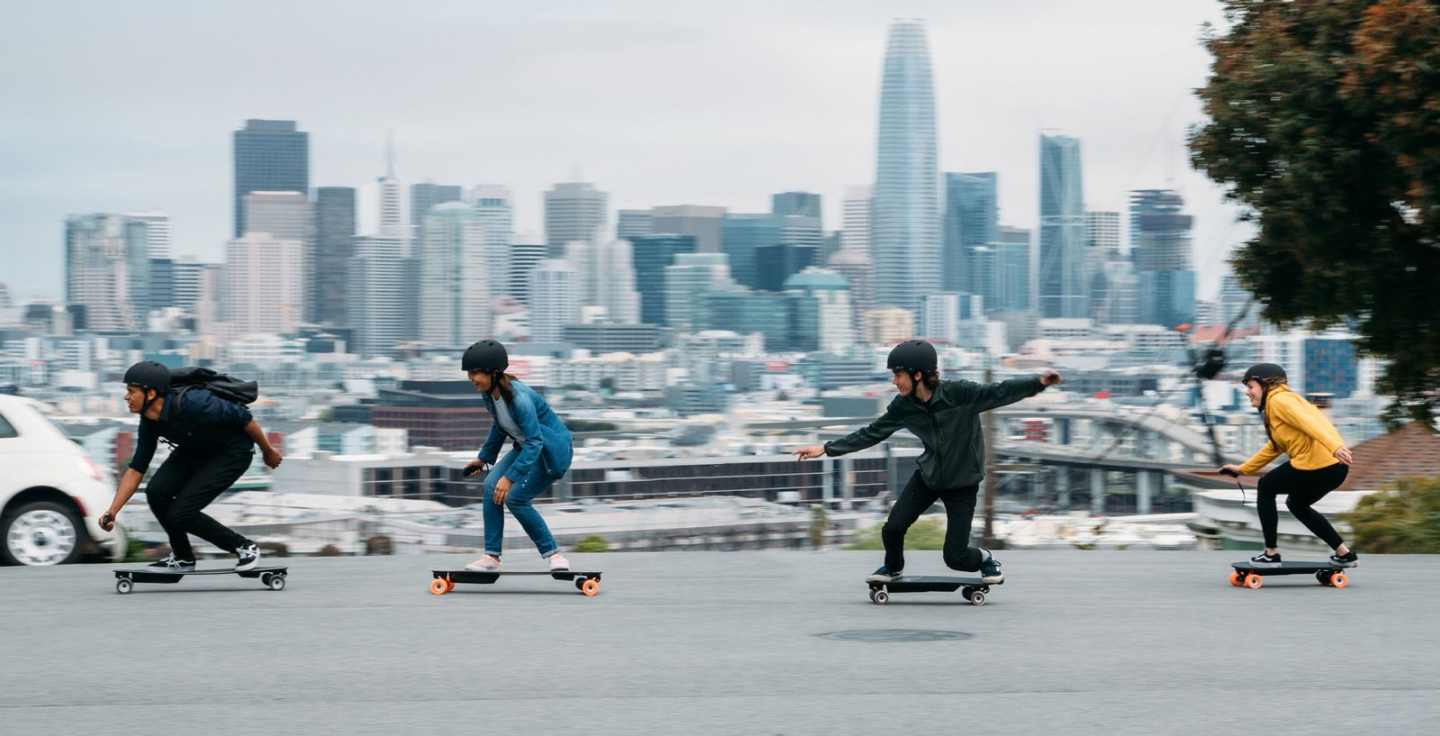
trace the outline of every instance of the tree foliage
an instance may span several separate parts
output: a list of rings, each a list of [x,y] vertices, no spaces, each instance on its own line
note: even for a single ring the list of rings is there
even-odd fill
[[[1241,283],[1261,300],[1266,318],[1281,324],[1308,322],[1318,328],[1346,323],[1360,335],[1360,351],[1389,361],[1379,388],[1397,398],[1386,414],[1392,424],[1407,415],[1419,419],[1433,418],[1440,396],[1440,224],[1440,8],[1434,0],[1315,0],[1311,1],[1225,0],[1227,31],[1207,27],[1203,41],[1213,56],[1210,78],[1198,92],[1209,121],[1192,131],[1190,145],[1194,166],[1228,188],[1227,197],[1244,205],[1259,231],[1230,260]]]
[[[1440,479],[1402,478],[1386,491],[1364,497],[1347,517],[1352,529],[1355,548],[1368,553],[1399,553],[1432,554],[1440,553]]]

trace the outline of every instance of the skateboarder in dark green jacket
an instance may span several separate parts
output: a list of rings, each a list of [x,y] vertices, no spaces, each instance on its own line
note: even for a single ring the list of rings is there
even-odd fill
[[[921,340],[910,340],[894,347],[887,362],[899,393],[881,417],[846,437],[794,451],[800,459],[843,455],[873,446],[901,429],[907,429],[922,442],[924,450],[918,459],[919,466],[896,501],[881,532],[886,554],[884,563],[868,580],[889,583],[901,577],[904,565],[904,536],[920,515],[938,500],[943,502],[948,516],[943,558],[949,568],[969,572],[980,571],[986,584],[1003,582],[1000,565],[986,549],[969,547],[969,539],[980,482],[984,479],[985,446],[978,414],[1020,401],[1062,381],[1060,374],[1050,369],[1038,377],[1012,379],[987,385],[964,380],[940,381],[935,347]]]

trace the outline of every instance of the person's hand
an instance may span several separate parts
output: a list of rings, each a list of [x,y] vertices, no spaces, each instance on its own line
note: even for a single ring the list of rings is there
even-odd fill
[[[1218,473],[1225,474],[1235,477],[1239,477],[1241,474],[1238,466],[1231,464],[1226,464],[1219,468]]]
[[[804,460],[816,458],[825,455],[825,447],[822,445],[814,445],[803,447],[791,453],[797,456],[797,460]]]
[[[489,466],[489,464],[477,458],[466,464],[462,470],[462,474],[467,477],[486,470]]]
[[[1047,387],[1063,383],[1063,377],[1056,371],[1052,369],[1044,372],[1041,377],[1040,380],[1043,386]]]
[[[512,481],[507,477],[502,477],[496,484],[493,496],[494,503],[497,505],[503,505],[508,493],[512,486]]]
[[[98,521],[98,523],[101,529],[108,532],[113,530],[117,513],[108,510],[103,513]]]
[[[1346,446],[1342,446],[1335,451],[1334,456],[1335,457],[1346,466],[1353,466],[1353,456],[1350,450]]]
[[[262,451],[262,457],[265,465],[272,469],[278,468],[283,459],[281,453],[272,447]]]

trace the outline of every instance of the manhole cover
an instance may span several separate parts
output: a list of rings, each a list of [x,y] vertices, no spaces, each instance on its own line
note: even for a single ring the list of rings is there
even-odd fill
[[[846,641],[892,643],[906,643],[944,641],[957,641],[971,638],[970,634],[956,631],[893,629],[874,629],[870,630],[851,630],[820,634],[816,636],[833,640]]]

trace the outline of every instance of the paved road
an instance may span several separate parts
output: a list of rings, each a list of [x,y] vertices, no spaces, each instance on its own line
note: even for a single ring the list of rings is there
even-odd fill
[[[1346,590],[1322,588],[1309,577],[1268,578],[1261,590],[1234,589],[1223,579],[1238,553],[1030,551],[1001,553],[1009,579],[982,608],[971,607],[957,594],[897,595],[888,607],[869,604],[861,578],[879,562],[873,552],[772,552],[575,555],[606,572],[599,597],[585,599],[569,584],[542,578],[509,579],[493,586],[463,586],[440,598],[426,591],[430,568],[464,564],[461,557],[295,559],[286,591],[274,592],[234,576],[193,577],[175,586],[140,585],[128,596],[115,594],[109,565],[0,571],[0,732],[11,735],[99,732],[111,734],[778,734],[963,733],[1050,734],[1433,734],[1440,719],[1440,639],[1435,636],[1440,570],[1437,557],[1366,557]],[[971,637],[921,642],[836,640],[823,634],[886,631],[961,632]],[[941,573],[939,552],[912,554],[911,573]],[[513,567],[541,565],[528,552],[506,558]]]

